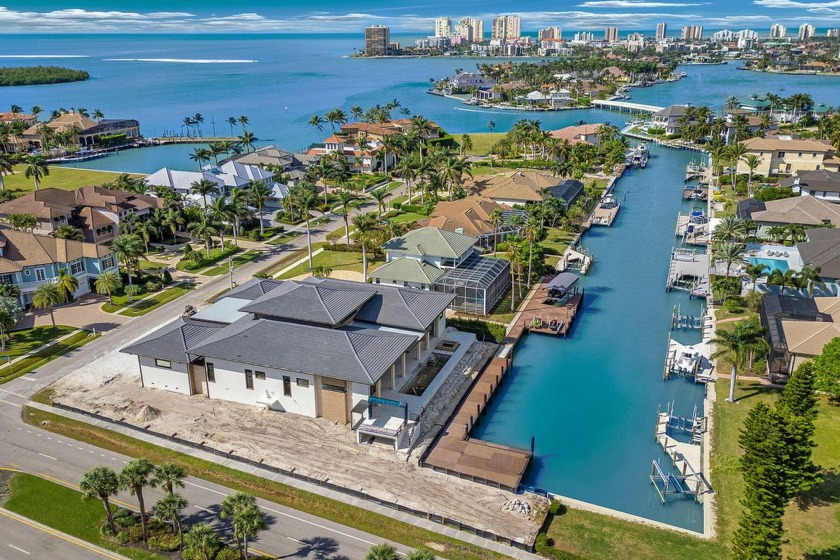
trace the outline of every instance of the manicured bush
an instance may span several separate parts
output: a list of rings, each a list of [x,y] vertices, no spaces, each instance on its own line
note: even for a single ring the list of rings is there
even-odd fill
[[[150,549],[169,552],[178,550],[180,547],[180,539],[177,533],[174,533],[166,531],[161,531],[148,537],[148,545]]]
[[[162,275],[163,281],[165,285],[169,285],[173,282],[173,278],[171,273],[170,273],[168,269],[164,269]]]
[[[452,318],[447,320],[447,324],[461,331],[474,333],[480,338],[501,343],[505,340],[506,330],[505,325],[483,321],[475,319]]]
[[[723,310],[730,313],[737,313],[743,310],[743,300],[739,297],[728,297],[722,306]]]
[[[154,292],[160,290],[163,286],[162,282],[155,280],[150,280],[145,283],[144,287],[147,292]]]
[[[558,500],[555,499],[550,502],[549,509],[549,513],[555,516],[564,515],[567,511],[567,507]]]
[[[651,135],[662,135],[666,133],[665,128],[659,127],[650,127],[647,129],[647,133]]]
[[[134,526],[139,522],[135,516],[134,513],[127,509],[123,508],[118,508],[114,514],[114,521],[116,526],[122,528],[128,528]]]

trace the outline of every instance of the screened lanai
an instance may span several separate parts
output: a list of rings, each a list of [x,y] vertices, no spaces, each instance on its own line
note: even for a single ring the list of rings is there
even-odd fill
[[[476,314],[486,315],[503,298],[511,283],[509,264],[506,260],[482,257],[474,254],[456,268],[446,269],[445,274],[434,282],[434,291],[454,294],[456,296],[451,305],[453,310]]]

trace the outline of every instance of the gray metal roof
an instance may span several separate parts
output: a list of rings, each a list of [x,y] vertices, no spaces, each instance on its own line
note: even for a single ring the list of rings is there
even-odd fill
[[[473,248],[478,238],[431,227],[426,227],[413,230],[402,236],[391,239],[383,245],[383,250],[418,255],[424,255],[457,258]]]
[[[804,264],[810,267],[819,267],[821,277],[836,279],[840,278],[840,230],[825,228],[817,228],[807,230],[808,242],[797,243],[797,249]]]
[[[159,358],[181,363],[189,362],[187,352],[224,328],[227,325],[198,322],[187,319],[180,318],[149,334],[138,341],[123,348],[120,352],[142,356]]]
[[[368,300],[375,294],[349,286],[332,287],[300,283],[293,281],[286,281],[280,286],[240,308],[240,311],[253,313],[259,316],[288,321],[311,323],[330,326],[335,326],[343,323]]]
[[[192,315],[191,319],[229,324],[247,315],[247,313],[238,310],[248,304],[251,300],[237,297],[224,297],[196,314]]]
[[[316,375],[322,375],[354,382],[373,384],[386,373],[392,364],[417,341],[417,337],[374,330],[339,330],[272,320],[245,318],[208,338],[192,351],[207,358],[223,359],[241,363]]]
[[[219,301],[225,298],[232,297],[249,300],[254,300],[283,284],[282,281],[272,279],[254,278],[225,293],[214,300],[214,303]]]
[[[338,289],[351,287],[358,290],[369,290],[373,295],[362,307],[355,316],[355,320],[375,323],[380,325],[419,331],[423,331],[447,308],[454,298],[453,294],[441,293],[409,288],[372,284],[363,284],[354,282],[332,279],[307,278],[305,282]]]
[[[370,273],[371,277],[390,281],[407,282],[419,284],[430,284],[444,274],[443,271],[429,264],[410,257],[401,257],[381,266],[374,271]]]

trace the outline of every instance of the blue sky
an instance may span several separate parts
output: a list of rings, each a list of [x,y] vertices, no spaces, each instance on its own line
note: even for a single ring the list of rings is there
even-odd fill
[[[464,0],[457,2],[439,0],[391,1],[358,0],[354,1],[322,0],[243,0],[239,2],[207,0],[52,0],[24,1],[0,0],[0,30],[12,33],[124,32],[140,33],[163,32],[184,33],[263,32],[360,32],[365,25],[377,23],[391,26],[394,31],[431,33],[434,16],[447,15],[456,19],[466,16],[480,17],[488,22],[495,14],[512,13],[523,17],[523,30],[531,31],[551,25],[559,25],[565,30],[599,30],[611,24],[625,30],[652,29],[657,21],[667,21],[673,31],[685,24],[700,24],[709,29],[728,28],[734,29],[749,28],[761,32],[777,22],[793,28],[806,21],[818,27],[840,27],[840,0],[813,1],[795,0],[494,0]]]

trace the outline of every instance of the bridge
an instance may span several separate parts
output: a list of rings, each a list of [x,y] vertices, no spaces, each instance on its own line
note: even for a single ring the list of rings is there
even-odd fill
[[[591,105],[602,109],[621,112],[625,112],[633,114],[646,113],[655,113],[665,108],[662,107],[643,104],[633,103],[625,101],[609,100],[592,100]]]

